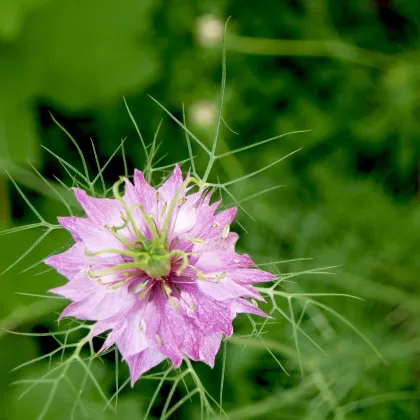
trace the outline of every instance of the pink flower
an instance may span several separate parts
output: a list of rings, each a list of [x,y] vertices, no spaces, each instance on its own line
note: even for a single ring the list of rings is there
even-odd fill
[[[193,177],[184,180],[178,165],[168,180],[157,190],[149,185],[140,171],[134,172],[134,185],[127,179],[122,179],[114,185],[114,199],[101,199],[89,197],[82,189],[75,189],[75,195],[88,217],[59,217],[60,224],[72,234],[75,244],[64,253],[47,258],[45,262],[67,278],[66,285],[50,290],[73,301],[62,312],[61,317],[69,316],[96,322],[92,334],[97,335],[109,330],[103,349],[116,344],[129,366],[132,385],[145,372],[169,357],[174,367],[179,367],[184,356],[196,361],[203,361],[212,367],[223,336],[230,337],[233,331],[232,321],[238,313],[265,314],[245,298],[263,300],[252,284],[274,280],[274,275],[251,267],[255,265],[248,255],[237,254],[234,249],[238,234],[228,231],[236,212],[236,207],[215,214],[220,202],[210,203],[210,195],[202,190],[192,194]],[[124,195],[120,196],[119,187],[125,181]]]

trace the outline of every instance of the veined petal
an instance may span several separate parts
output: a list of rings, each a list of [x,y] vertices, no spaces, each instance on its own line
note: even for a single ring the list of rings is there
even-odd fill
[[[111,318],[132,308],[136,301],[136,296],[129,293],[127,287],[121,287],[117,289],[109,289],[88,278],[82,271],[73,278],[70,282],[63,286],[49,290],[52,292],[70,299],[74,301],[64,309],[60,317],[72,316],[80,319],[97,321]]]
[[[168,239],[170,241],[180,235],[190,231],[194,226],[196,222],[196,209],[193,203],[190,203],[188,199],[185,203],[180,206],[177,205],[171,217],[170,228]]]
[[[135,307],[131,310],[129,315],[125,320],[118,330],[121,331],[116,341],[116,343],[124,359],[126,359],[135,355],[149,347],[155,345],[155,342],[151,342],[147,339],[145,329],[146,328],[141,309],[139,307],[139,302],[137,302]]]
[[[215,358],[218,351],[220,347],[222,338],[222,333],[212,333],[214,334],[203,335],[199,343],[199,352],[200,360],[208,364],[212,369],[214,366]]]
[[[72,247],[60,254],[50,256],[44,260],[44,263],[54,268],[62,275],[72,280],[72,278],[83,269],[91,264],[100,264],[104,260],[100,257],[89,257],[85,255],[86,245],[82,242],[78,242],[72,246]]]
[[[111,226],[118,226],[122,224],[121,213],[123,211],[123,207],[119,201],[115,199],[103,198],[96,198],[88,196],[84,190],[77,188],[74,189],[76,199],[81,205],[89,219],[100,226],[104,224]]]
[[[153,306],[149,305],[149,311],[145,311],[145,328],[148,339],[152,340],[158,344],[159,351],[167,356],[175,367],[179,367],[182,362],[183,355],[181,349],[182,343],[184,339],[184,320],[182,315],[173,307],[171,303],[163,294],[162,290],[159,287],[155,292],[153,299]],[[154,306],[154,316],[158,320],[152,321],[148,315]]]
[[[211,238],[222,238],[224,230],[226,229],[226,226],[230,226],[234,219],[237,212],[237,207],[232,207],[221,212],[217,214],[213,217],[208,229],[206,233],[206,237]]]
[[[107,248],[124,249],[123,244],[111,234],[111,232],[105,228],[93,223],[90,219],[72,216],[70,217],[59,217],[58,220],[61,225],[72,234],[73,237],[76,242],[83,242],[90,252],[97,252]]]
[[[204,333],[224,333],[227,337],[231,335],[233,331],[232,322],[232,312],[227,303],[214,300],[210,297],[200,291],[196,285],[190,284],[184,284],[181,292],[182,302],[184,303],[183,312],[193,322],[194,326]],[[186,303],[188,306],[184,307]]]
[[[200,254],[198,259],[195,265],[195,267],[204,273],[204,274],[219,271],[223,271],[227,269],[244,268],[252,266],[254,264],[250,257],[246,254],[241,255],[231,251],[225,250],[213,250],[211,251],[206,251]]]
[[[263,271],[258,269],[248,268],[246,269],[242,268],[238,268],[228,272],[228,276],[238,283],[243,284],[249,284],[265,282],[273,281],[276,277],[275,275],[269,272]]]
[[[156,190],[146,181],[142,172],[136,169],[134,173],[134,182],[135,190],[137,194],[138,198],[138,202],[142,204],[147,213],[151,213],[153,208],[156,204],[157,199]]]
[[[196,361],[201,361],[208,364],[213,369],[215,357],[220,347],[220,345],[223,335],[222,333],[215,333],[205,334],[190,327],[189,327],[186,332],[182,349],[186,356],[190,359]]]
[[[156,347],[150,347],[135,355],[127,358],[126,361],[129,367],[130,371],[131,383],[132,387],[141,375],[154,367],[159,364],[167,357],[161,353]]]
[[[193,228],[189,233],[192,237],[197,237],[201,238],[208,237],[210,231],[216,228],[213,224],[213,220],[214,214],[218,207],[221,202],[216,202],[209,206],[205,205],[198,205],[196,212],[196,222]]]
[[[236,243],[240,236],[235,232],[230,232],[227,237],[223,239],[219,237],[211,239],[204,239],[203,237],[204,242],[200,243],[194,245],[193,252],[200,253],[206,251],[222,250],[226,250],[234,252],[235,247]]]
[[[218,301],[223,301],[234,298],[243,297],[253,298],[259,300],[263,300],[259,293],[252,289],[244,285],[238,284],[227,275],[223,279],[217,280],[202,280],[198,279],[196,283],[201,291],[207,295]]]
[[[124,330],[118,327],[121,325],[121,319],[118,317],[112,317],[114,318],[109,318],[105,320],[99,321],[95,323],[88,337],[94,337],[104,333],[109,330],[111,330],[105,340],[103,344],[98,353],[100,353],[106,350],[116,343],[116,341],[123,331]]]
[[[131,216],[139,232],[146,238],[151,239],[152,235],[149,228],[139,207],[139,204],[141,204],[145,212],[155,217],[154,210],[152,214],[152,209],[155,203],[151,200],[149,204],[142,202],[141,195],[136,188],[128,179],[124,178],[125,184],[125,192],[123,198],[127,206]],[[138,239],[133,234],[130,222],[127,227],[119,230],[120,234],[131,243]],[[156,196],[152,199],[156,202]],[[154,195],[156,191],[152,188]]]
[[[168,207],[175,197],[179,190],[183,182],[183,178],[181,170],[179,166],[180,165],[176,165],[173,172],[170,177],[166,180],[158,190],[159,195],[161,202],[167,202]],[[184,193],[181,193],[179,197],[183,197]]]
[[[244,299],[238,298],[230,301],[230,306],[235,315],[239,313],[248,313],[258,315],[264,317],[268,317],[268,315],[263,312],[263,311],[246,300]]]

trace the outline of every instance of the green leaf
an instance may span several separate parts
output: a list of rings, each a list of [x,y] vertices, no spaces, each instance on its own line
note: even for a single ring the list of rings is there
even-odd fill
[[[0,3],[0,37],[8,41],[13,39],[18,36],[24,21],[25,15],[33,8],[43,3],[48,0],[3,0]]]
[[[149,35],[151,28],[151,14],[154,5],[152,1],[123,0],[117,3],[112,0],[94,0],[87,2],[83,0],[74,0],[70,2],[52,1],[34,12],[29,19],[21,38],[20,47],[24,49],[27,62],[33,72],[41,78],[40,94],[64,106],[74,109],[93,106],[110,100],[127,92],[141,89],[154,80],[157,75],[157,59]]]

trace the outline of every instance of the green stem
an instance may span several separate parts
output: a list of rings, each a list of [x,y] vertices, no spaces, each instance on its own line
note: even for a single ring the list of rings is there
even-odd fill
[[[396,59],[389,55],[374,51],[364,49],[339,40],[287,40],[258,38],[232,35],[228,46],[230,50],[246,54],[263,55],[305,57],[326,57],[338,59],[351,62],[369,67],[382,69],[391,65]]]
[[[120,178],[120,180],[116,182],[113,186],[113,193],[115,198],[121,203],[125,210],[127,214],[127,218],[128,218],[132,226],[134,232],[138,238],[144,248],[145,244],[145,239],[138,229],[138,228],[134,221],[125,201],[123,200],[119,191],[119,186],[124,182],[124,178]]]
[[[105,249],[100,251],[94,252],[89,252],[85,249],[85,255],[89,257],[94,257],[102,255],[108,253],[113,253],[125,256],[131,257],[134,259],[139,257],[139,254],[143,253],[140,251],[141,252],[128,251],[120,249],[115,249],[111,248],[109,249]]]
[[[114,266],[108,269],[99,271],[92,271],[94,272],[87,271],[87,276],[91,278],[96,278],[110,274],[117,271],[123,271],[129,269],[134,269],[138,268],[139,269],[144,270],[144,268],[147,268],[147,264],[142,264],[139,262],[129,262],[131,263],[119,264]]]

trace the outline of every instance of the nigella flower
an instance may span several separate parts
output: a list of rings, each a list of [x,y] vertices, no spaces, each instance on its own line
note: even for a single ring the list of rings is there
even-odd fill
[[[228,337],[233,333],[232,321],[238,313],[265,314],[247,299],[263,299],[251,284],[273,280],[273,275],[252,267],[254,263],[248,255],[237,254],[234,249],[238,234],[228,231],[236,212],[236,207],[216,213],[220,202],[210,203],[210,195],[202,189],[194,193],[190,189],[198,182],[190,176],[185,181],[178,165],[167,181],[157,190],[149,185],[140,171],[134,172],[134,184],[123,178],[113,188],[115,199],[102,199],[90,197],[82,189],[75,189],[75,195],[88,217],[60,217],[59,223],[72,234],[75,244],[64,253],[47,258],[45,262],[67,278],[66,285],[50,290],[73,301],[62,312],[61,317],[70,316],[83,320],[96,321],[91,334],[97,335],[109,331],[103,349],[116,344],[129,367],[132,384],[145,372],[169,357],[174,367],[179,367],[184,357],[197,361],[203,361],[212,367],[223,336]],[[123,197],[119,190],[122,182],[126,182]]]

